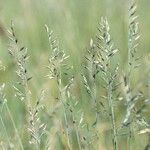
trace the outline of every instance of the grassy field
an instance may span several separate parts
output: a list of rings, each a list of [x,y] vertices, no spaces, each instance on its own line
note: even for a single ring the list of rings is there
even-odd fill
[[[150,0],[143,1],[137,0],[135,5],[130,5],[130,0],[126,1],[122,0],[26,0],[0,0],[0,12],[1,16],[0,21],[0,150],[54,150],[108,150],[150,150],[150,131],[149,126],[150,120],[149,116],[150,80],[150,48],[149,44],[150,38],[149,28],[150,24],[149,13]],[[132,51],[138,43],[136,58]],[[136,70],[130,63],[137,65],[141,64]],[[140,56],[139,64],[135,61]],[[28,47],[27,55],[24,47]],[[100,17],[107,17],[108,22],[104,19]],[[116,84],[117,89],[113,90]],[[63,55],[62,50],[67,55]],[[11,31],[11,35],[7,31]],[[9,39],[10,35],[12,40]],[[111,47],[114,42],[113,48]],[[29,56],[28,60],[25,59]]]

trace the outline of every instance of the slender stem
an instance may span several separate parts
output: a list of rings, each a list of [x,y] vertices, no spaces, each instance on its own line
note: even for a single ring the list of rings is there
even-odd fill
[[[40,145],[37,140],[36,145],[36,149],[39,150],[40,150]]]
[[[78,127],[75,128],[76,132],[77,140],[79,148],[79,150],[83,150],[82,149],[80,141],[80,138],[78,130]]]
[[[6,102],[5,105],[9,115],[14,128],[17,136],[18,138],[18,140],[22,150],[24,150],[22,142],[19,134],[15,124],[14,120],[12,116],[9,108]]]
[[[6,138],[9,144],[10,145],[11,145],[9,139],[9,138],[6,127],[5,126],[2,116],[0,114],[0,119],[5,132],[7,138]]]
[[[113,144],[114,148],[112,149],[117,150],[118,150],[118,145],[117,136],[117,132],[115,122],[114,107],[113,106],[112,91],[112,87],[111,82],[108,86],[108,99],[109,107],[110,115],[110,119],[112,123],[113,137]]]
[[[98,118],[98,114],[99,116],[98,111],[98,107],[97,96],[96,85],[96,81],[95,74],[97,72],[94,72],[95,63],[94,65],[95,62],[92,62],[92,89],[91,87],[92,91],[92,99],[94,102],[95,112],[96,110],[95,115],[95,127],[97,126]],[[98,143],[97,145],[97,150],[98,148]]]
[[[128,150],[132,149],[131,148],[131,128],[129,124],[128,131],[129,129],[129,134],[127,138]]]
[[[93,77],[94,75],[93,68],[92,70],[92,100],[94,103],[95,110],[96,112],[95,122],[97,125],[98,116],[97,103],[97,102],[96,95],[97,97],[96,91],[96,87],[95,78]],[[94,66],[95,65],[92,65],[92,69]]]
[[[0,119],[5,132],[7,139],[7,140],[10,146],[10,142],[7,130],[5,126],[5,124],[3,120],[2,115],[1,115],[3,111],[4,103],[3,104],[1,110],[0,114],[1,112],[0,117]]]
[[[97,96],[96,89],[96,70],[97,72],[96,67],[95,60],[96,54],[95,49],[93,45],[91,45],[91,52],[92,56],[91,54],[92,59],[91,57],[92,60],[90,62],[90,68],[91,72],[90,70],[89,72],[91,83],[91,99],[95,109],[95,114],[96,112],[95,116],[95,120],[94,125],[98,124],[97,123],[98,117],[97,102],[97,98],[96,100]]]
[[[131,79],[132,63],[132,55],[131,57],[132,53],[132,48],[134,44],[134,40],[133,38],[130,29],[131,31],[130,26],[130,10],[128,10],[128,59],[127,57],[128,61],[128,66],[127,75],[128,79],[127,80],[128,84],[128,88],[132,87],[131,86]],[[129,124],[128,127],[129,134],[127,138],[128,148],[130,150],[131,148],[131,141],[130,143],[131,137],[131,132],[132,134],[131,128],[131,124]],[[126,96],[127,104],[128,102],[129,103],[132,96],[130,92],[128,92],[127,91]],[[131,5],[132,1],[133,0],[129,0],[128,3],[128,8],[130,8],[132,4]],[[129,89],[128,89],[129,91],[131,90]],[[128,108],[128,104],[127,105]]]
[[[77,122],[73,123],[76,134],[78,144],[79,148],[79,150],[82,150],[81,141],[80,140],[79,129],[79,125],[78,125],[75,123]],[[72,115],[72,121],[74,121],[74,113],[73,109],[71,113]]]
[[[66,126],[67,137],[67,141],[69,149],[70,150],[71,150],[71,146],[70,141],[68,127],[68,123],[66,110],[63,99],[64,99],[64,96],[62,92],[62,87],[61,74],[57,77],[57,83],[59,91],[59,98],[62,103],[63,107],[63,112]]]

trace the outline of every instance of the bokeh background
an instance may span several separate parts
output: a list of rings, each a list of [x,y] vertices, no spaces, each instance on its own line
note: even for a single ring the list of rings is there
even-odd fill
[[[127,1],[119,0],[111,1],[113,0],[84,0],[80,1],[76,0],[75,1],[61,0],[40,0],[36,1],[32,0],[0,0],[0,12],[1,16],[0,21],[0,27],[1,47],[0,52],[1,60],[8,63],[8,59],[9,57],[7,51],[8,45],[7,30],[10,26],[11,20],[14,22],[17,35],[20,40],[20,42],[28,48],[32,58],[31,68],[37,66],[42,61],[46,61],[45,57],[48,53],[48,42],[45,31],[44,26],[46,23],[50,28],[58,37],[62,46],[71,56],[72,61],[76,69],[78,68],[82,57],[86,47],[89,43],[90,39],[95,37],[97,29],[98,22],[102,16],[107,16],[111,29],[111,33],[116,46],[120,51],[122,66],[126,60],[127,48],[127,11],[128,3]],[[140,42],[139,53],[145,57],[149,52],[149,38],[150,36],[148,32],[150,24],[149,17],[149,0],[139,1],[141,0],[137,1],[138,7],[138,12],[141,38],[140,37]]]
[[[31,86],[34,98],[39,93],[41,89],[46,88],[51,84],[45,77],[47,74],[46,66],[48,63],[48,56],[50,53],[48,41],[44,26],[46,24],[54,31],[60,42],[61,47],[70,55],[70,64],[74,66],[74,74],[79,78],[80,74],[79,72],[86,48],[89,47],[90,38],[95,38],[97,31],[97,26],[102,16],[107,16],[111,31],[111,35],[114,41],[115,45],[120,51],[120,56],[117,61],[120,62],[121,68],[120,72],[126,67],[127,53],[127,20],[128,0],[0,0],[0,61],[5,67],[5,71],[1,70],[0,73],[0,83],[6,83],[6,89],[7,97],[9,100],[10,107],[18,127],[21,127],[21,123],[23,115],[22,105],[20,102],[16,101],[13,95],[13,90],[8,87],[12,86],[16,78],[14,65],[8,53],[9,42],[7,34],[7,30],[10,28],[11,20],[13,20],[15,26],[15,30],[19,40],[20,44],[28,48],[28,52],[30,56],[28,67],[30,73],[33,77],[33,82]],[[148,79],[150,47],[150,18],[149,20],[150,13],[149,9],[150,5],[150,0],[137,0],[137,12],[141,37],[139,43],[139,55],[142,55],[142,67],[134,73],[133,84],[137,85],[145,91],[148,96],[149,92],[147,87]],[[142,140],[135,141],[134,146],[138,145],[135,149],[142,150],[147,139],[145,138],[144,145]],[[81,97],[85,95],[80,86],[76,89]],[[55,105],[54,100],[47,100],[46,103],[51,104],[50,109]],[[52,87],[50,92],[54,95],[56,89]],[[10,124],[7,124],[8,129],[11,132]]]

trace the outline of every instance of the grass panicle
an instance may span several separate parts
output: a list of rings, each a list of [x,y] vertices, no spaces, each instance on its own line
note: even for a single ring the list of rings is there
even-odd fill
[[[45,26],[48,36],[50,47],[52,52],[49,58],[49,64],[48,68],[49,70],[49,74],[47,75],[50,79],[54,79],[57,83],[58,91],[59,95],[58,96],[58,100],[60,100],[62,104],[63,109],[63,113],[65,122],[65,130],[67,139],[68,149],[71,149],[70,135],[69,132],[69,124],[67,116],[66,98],[66,90],[70,87],[70,83],[72,82],[67,82],[69,83],[65,86],[63,86],[62,79],[62,75],[63,75],[62,71],[62,67],[65,71],[67,66],[66,62],[69,57],[61,50],[60,50],[58,41],[55,38],[52,31],[49,31],[49,29],[47,25],[45,25]],[[68,73],[63,73],[66,74]],[[72,80],[71,78],[70,81]]]
[[[28,55],[27,48],[23,47],[20,47],[20,45],[17,37],[14,30],[14,26],[12,22],[11,27],[11,31],[8,31],[10,36],[9,35],[9,40],[10,38],[11,42],[9,50],[10,55],[11,55],[15,62],[17,70],[16,71],[17,76],[19,77],[18,84],[13,86],[13,87],[15,90],[15,96],[21,100],[22,101],[24,101],[24,105],[26,109],[25,111],[26,115],[26,121],[25,123],[27,127],[28,135],[32,138],[29,138],[29,142],[30,144],[34,144],[36,149],[40,149],[40,141],[42,136],[45,131],[45,124],[41,123],[40,121],[40,117],[38,116],[40,104],[42,97],[37,100],[36,105],[37,106],[32,106],[32,99],[31,94],[32,94],[29,87],[29,83],[28,83],[32,78],[32,77],[28,75],[27,65],[27,61],[29,57]]]
[[[42,123],[41,122],[39,115],[39,111],[40,112],[42,108],[41,101],[43,101],[44,95],[44,91],[42,90],[40,95],[37,100],[36,103],[35,107],[29,110],[29,117],[30,115],[29,120],[30,120],[29,122],[30,124],[28,129],[31,134],[30,144],[34,144],[37,150],[39,150],[40,149],[41,141],[43,134],[47,133],[46,132],[46,124]]]
[[[139,68],[141,64],[141,56],[139,56],[138,51],[139,40],[140,36],[139,31],[139,24],[137,20],[138,16],[136,14],[137,8],[136,1],[134,0],[129,0],[128,17],[128,61],[127,72],[124,76],[123,82],[125,99],[126,111],[126,113],[123,122],[123,126],[127,127],[128,129],[128,139],[127,144],[128,142],[128,148],[131,149],[131,138],[134,133],[134,129],[132,128],[134,124],[138,124],[139,125],[136,125],[140,127],[144,125],[145,127],[149,126],[142,114],[142,111],[144,111],[146,104],[144,93],[140,90],[136,91],[138,90],[136,88],[132,86],[132,77],[134,73],[135,69]],[[139,104],[142,100],[143,106],[142,106],[139,108],[137,108],[138,102]]]
[[[100,70],[99,69],[99,63],[97,59],[98,59],[98,53],[96,48],[96,44],[95,46],[94,42],[92,38],[90,42],[90,47],[88,51],[87,50],[87,55],[85,57],[86,62],[84,66],[85,70],[86,68],[86,73],[85,73],[86,75],[85,76],[82,72],[83,82],[83,83],[85,87],[87,92],[91,98],[91,102],[93,107],[92,106],[92,110],[94,107],[95,111],[95,120],[93,124],[94,127],[97,123],[99,114],[98,110],[97,93],[96,93],[97,91],[96,78]],[[88,79],[89,77],[89,81]]]
[[[21,85],[21,90],[23,87],[23,91],[21,91],[18,87],[14,86],[14,88],[16,92],[16,96],[18,96],[20,100],[25,100],[27,107],[31,107],[30,101],[31,92],[28,85],[29,79],[30,81],[32,77],[28,75],[27,65],[27,61],[29,57],[27,51],[28,50],[24,47],[21,47],[19,44],[19,42],[14,30],[14,25],[12,21],[11,25],[11,29],[9,32],[8,30],[10,42],[9,51],[10,54],[14,60],[17,68],[16,71],[16,73],[19,78],[18,85]]]
[[[118,49],[115,49],[113,45],[114,45],[113,43],[109,31],[110,33],[110,28],[108,24],[108,22],[106,18],[102,18],[98,28],[99,33],[97,36],[97,46],[99,50],[99,63],[100,71],[102,72],[101,76],[105,83],[104,87],[105,87],[107,95],[106,95],[108,103],[108,112],[109,114],[112,127],[112,131],[113,135],[112,140],[113,138],[113,148],[114,150],[118,150],[118,143],[117,130],[115,121],[116,119],[115,120],[114,102],[115,104],[114,100],[113,95],[114,97],[114,92],[113,87],[116,83],[118,72],[118,65],[115,66],[113,70],[113,68],[112,61],[113,63],[113,58],[116,54],[118,51]]]

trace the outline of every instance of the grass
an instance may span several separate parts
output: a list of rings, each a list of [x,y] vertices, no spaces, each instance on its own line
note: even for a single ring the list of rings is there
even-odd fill
[[[26,149],[49,150],[53,149],[80,150],[93,150],[104,149],[123,150],[142,149],[147,150],[149,147],[149,73],[148,59],[145,57],[150,53],[146,51],[140,52],[139,49],[145,48],[146,42],[142,48],[139,33],[139,27],[137,15],[136,1],[129,1],[125,4],[129,5],[128,10],[124,11],[120,11],[121,9],[121,3],[116,3],[116,10],[110,7],[111,1],[104,2],[95,2],[91,1],[86,5],[87,1],[77,2],[70,2],[64,1],[57,5],[55,1],[48,2],[46,0],[42,2],[46,8],[42,6],[40,2],[29,2],[13,0],[12,4],[19,4],[14,8],[17,17],[17,12],[22,10],[18,7],[22,7],[26,10],[24,16],[28,22],[22,24],[18,23],[11,23],[8,40],[5,28],[1,25],[1,33],[3,43],[1,47],[5,47],[6,42],[10,44],[7,53],[1,51],[0,72],[0,105],[1,109],[0,114],[0,124],[1,122],[0,133],[1,137],[0,142],[1,149]],[[116,18],[117,10],[123,13],[124,18],[127,16],[127,23],[123,18],[125,28],[121,27],[114,31],[115,22],[119,23],[119,17]],[[97,11],[101,14],[110,14],[108,18],[102,17],[97,26],[96,24]],[[51,6],[50,10],[54,13],[50,21],[48,15],[43,16],[48,13],[48,6]],[[54,25],[54,31],[60,35],[55,34],[49,28],[50,25],[44,25],[52,22]],[[101,13],[97,6],[100,3],[104,5],[107,3],[107,7],[102,7]],[[56,11],[62,12],[57,14],[59,19],[64,15],[66,20],[57,20]],[[34,14],[39,8],[43,14]],[[89,3],[93,4],[90,11],[87,6]],[[26,44],[31,49],[27,50],[23,45]],[[120,34],[118,31],[123,29],[124,34]],[[29,27],[29,20],[34,24]],[[79,12],[76,11],[76,6],[79,6]],[[86,24],[80,21],[85,19]],[[145,75],[140,75],[142,70]],[[35,22],[38,17],[39,23]],[[62,45],[66,43],[65,49]],[[25,26],[29,31],[24,30]],[[64,50],[69,47],[70,50]],[[59,41],[61,38],[64,42]],[[36,49],[36,51],[29,50]],[[86,51],[80,50],[87,49]],[[52,7],[53,5],[58,7]]]

